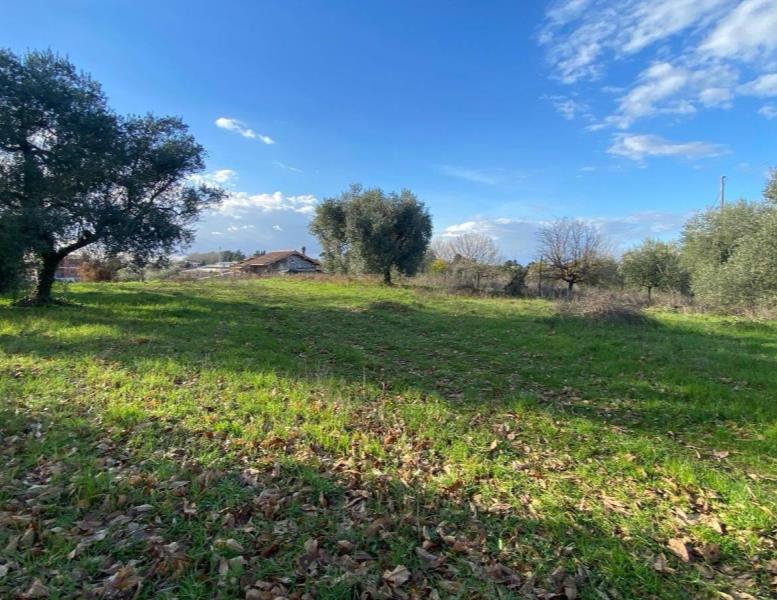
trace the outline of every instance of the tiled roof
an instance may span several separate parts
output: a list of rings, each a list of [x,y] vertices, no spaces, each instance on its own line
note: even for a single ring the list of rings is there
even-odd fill
[[[314,264],[319,265],[318,261],[295,250],[288,250],[284,251],[276,251],[249,258],[239,263],[239,266],[268,266],[294,255],[298,256]]]

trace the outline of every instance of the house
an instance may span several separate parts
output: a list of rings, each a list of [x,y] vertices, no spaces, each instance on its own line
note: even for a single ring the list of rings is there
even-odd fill
[[[320,262],[306,255],[304,246],[301,251],[291,250],[269,252],[249,258],[236,264],[234,268],[243,274],[254,274],[258,275],[271,274],[310,273],[321,272]]]
[[[55,278],[57,281],[70,282],[76,282],[81,280],[81,275],[82,259],[77,256],[66,256],[61,261],[55,273]]]

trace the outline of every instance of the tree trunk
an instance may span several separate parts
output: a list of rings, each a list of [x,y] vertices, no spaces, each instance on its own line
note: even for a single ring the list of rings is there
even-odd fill
[[[384,271],[383,276],[384,276],[383,281],[384,284],[389,286],[392,285],[391,275],[390,268]]]
[[[568,296],[571,297],[573,292],[574,281],[572,280],[571,280],[567,282],[568,284]]]
[[[648,304],[652,303],[651,302],[652,291],[652,287],[647,287],[648,299]]]
[[[42,268],[38,274],[36,290],[33,300],[38,304],[45,304],[51,302],[52,298],[51,296],[53,283],[54,283],[56,271],[62,258],[55,252],[47,252],[42,255]]]

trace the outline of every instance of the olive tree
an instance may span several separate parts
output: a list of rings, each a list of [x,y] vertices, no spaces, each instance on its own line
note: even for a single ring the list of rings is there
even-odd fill
[[[680,264],[680,253],[675,244],[648,239],[639,246],[625,253],[623,257],[621,267],[626,283],[638,287],[643,288],[647,291],[648,303],[652,298],[652,290],[680,290],[683,279],[683,270]]]
[[[741,200],[721,207],[711,208],[692,217],[685,225],[682,236],[682,264],[689,271],[692,293],[703,303],[715,307],[734,306],[750,295],[749,284],[743,276],[745,272],[766,263],[767,254],[759,256],[757,249],[751,249],[739,256],[743,247],[753,244],[753,240],[758,240],[767,215],[776,209],[766,202],[748,202]],[[743,263],[745,254],[754,261],[750,266]]]
[[[37,259],[37,283],[34,302],[49,303],[57,267],[67,255],[90,246],[112,256],[123,252],[137,265],[161,258],[193,237],[192,226],[202,210],[221,199],[223,191],[192,183],[191,176],[204,168],[204,151],[177,117],[119,116],[110,109],[99,84],[76,68],[66,59],[49,52],[31,52],[22,56],[0,49],[0,223],[14,223],[19,230],[17,253]]]
[[[354,185],[339,197],[324,200],[316,209],[316,215],[311,224],[311,232],[318,237],[324,249],[325,264],[338,265],[346,271],[351,270],[357,263],[364,272],[382,275],[384,283],[390,285],[392,268],[405,275],[414,275],[423,262],[430,241],[432,229],[431,218],[423,203],[409,190],[403,190],[399,193],[386,193],[378,188],[366,189],[359,185]]]

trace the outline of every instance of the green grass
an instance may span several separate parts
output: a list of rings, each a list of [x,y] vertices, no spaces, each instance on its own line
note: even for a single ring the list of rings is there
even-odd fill
[[[287,597],[336,598],[473,598],[552,597],[610,598],[767,597],[777,589],[777,323],[655,312],[641,324],[603,324],[558,314],[546,301],[465,299],[368,285],[276,279],[233,283],[74,285],[66,293],[72,305],[18,309],[0,301],[0,598],[28,591],[36,578],[53,599],[98,594],[143,598]],[[688,548],[688,562],[681,561],[667,546],[672,539]]]

